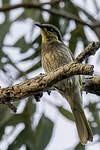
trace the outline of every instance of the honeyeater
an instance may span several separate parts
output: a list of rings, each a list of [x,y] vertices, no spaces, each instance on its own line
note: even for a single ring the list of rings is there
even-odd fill
[[[41,49],[42,61],[42,65],[46,73],[47,73],[51,72],[60,67],[74,60],[74,57],[70,50],[64,43],[60,32],[56,26],[49,24],[44,24],[36,23],[34,24],[41,28],[42,42]],[[75,121],[78,132],[79,137],[82,144],[86,144],[88,142],[86,141],[91,141],[93,140],[93,136],[92,131],[88,122],[85,115],[84,111],[82,107],[82,103],[81,99],[82,99],[81,93],[79,80],[79,76],[74,76],[67,79],[65,79],[56,83],[54,86],[57,91],[67,100],[71,108],[72,112],[74,116]]]

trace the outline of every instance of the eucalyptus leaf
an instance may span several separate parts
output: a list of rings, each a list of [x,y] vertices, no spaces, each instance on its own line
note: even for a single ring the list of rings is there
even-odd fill
[[[69,47],[73,54],[74,54],[78,40],[78,35],[79,37],[78,33],[79,35],[79,29],[77,28],[72,31],[71,32],[71,37],[69,41]]]
[[[75,148],[75,150],[85,150],[85,145],[83,145],[80,143],[79,142]]]
[[[73,114],[66,109],[62,108],[64,107],[59,106],[57,107],[59,111],[63,116],[72,121],[74,121],[74,119]]]
[[[24,53],[30,48],[32,48],[32,45],[27,43],[28,42],[26,42],[24,37],[22,37],[12,46],[21,48],[20,52],[23,53]]]
[[[43,115],[42,116],[35,131],[35,139],[36,149],[34,150],[44,150],[47,145],[49,142],[52,136],[53,128],[53,122]]]
[[[30,149],[31,150],[35,150],[34,147],[34,143],[32,139],[32,129],[30,132],[30,129],[25,128],[16,138],[13,143],[9,145],[8,150],[19,150],[19,149],[23,144],[28,145],[28,146]]]
[[[6,35],[9,31],[10,27],[12,23],[13,22],[8,21],[6,22],[5,22],[2,24],[0,24],[0,52],[1,50],[1,49],[4,43],[4,38],[5,40]],[[2,55],[1,54],[1,56],[2,56]]]
[[[29,69],[26,71],[27,74],[36,70],[40,68],[41,66],[41,60],[39,61]]]

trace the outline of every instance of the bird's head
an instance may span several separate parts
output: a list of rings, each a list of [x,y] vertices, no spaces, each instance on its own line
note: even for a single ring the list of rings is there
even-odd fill
[[[48,42],[55,41],[62,42],[62,37],[60,32],[57,27],[53,26],[55,25],[47,24],[43,24],[35,23],[36,26],[40,27],[41,31],[42,39],[42,43],[47,43]]]

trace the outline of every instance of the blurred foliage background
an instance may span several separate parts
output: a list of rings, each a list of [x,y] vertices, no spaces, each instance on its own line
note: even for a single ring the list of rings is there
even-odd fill
[[[0,0],[0,83],[1,87],[6,87],[23,81],[28,78],[35,76],[44,70],[41,69],[41,61],[40,50],[41,38],[40,33],[38,28],[34,26],[34,22],[49,23],[57,26],[60,30],[63,36],[64,41],[69,47],[75,56],[82,50],[92,41],[96,41],[100,39],[100,4],[99,0],[78,0],[53,0],[49,1],[39,0]],[[70,111],[65,105],[67,105],[60,95],[56,96],[58,94],[55,92],[49,96],[45,93],[41,101],[38,105],[33,99],[35,98],[31,97],[22,100],[15,103],[18,108],[18,112],[15,114],[6,107],[8,106],[0,105],[0,150],[53,150],[48,146],[53,142],[54,138],[52,137],[59,135],[59,130],[57,135],[55,131],[57,121],[53,119],[52,114],[53,112],[56,119],[55,110],[58,116],[63,118],[67,122],[71,122],[75,127],[73,117]],[[69,131],[66,141],[66,145],[63,145],[64,149],[59,149],[60,145],[62,145],[64,139],[63,135],[59,140],[60,142],[56,144],[56,150],[91,150],[95,145],[99,145],[97,150],[100,150],[100,110],[99,97],[89,94],[88,95],[84,94],[85,105],[85,109],[89,118],[94,135],[94,141],[91,145],[90,143],[85,146],[81,145],[75,133],[72,140],[73,141],[69,148],[67,143],[71,143],[68,141],[70,135],[72,131]],[[98,51],[96,55],[88,59],[86,63],[91,63],[95,65],[95,71],[99,76],[100,72],[98,68],[100,64],[100,52]],[[66,122],[66,129],[61,128],[61,130],[69,130]],[[17,9],[12,7],[17,5]],[[49,112],[49,114],[45,112]]]

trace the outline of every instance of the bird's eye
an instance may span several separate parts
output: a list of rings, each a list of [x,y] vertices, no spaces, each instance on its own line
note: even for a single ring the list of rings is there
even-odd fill
[[[52,33],[54,31],[52,27],[50,30]]]

